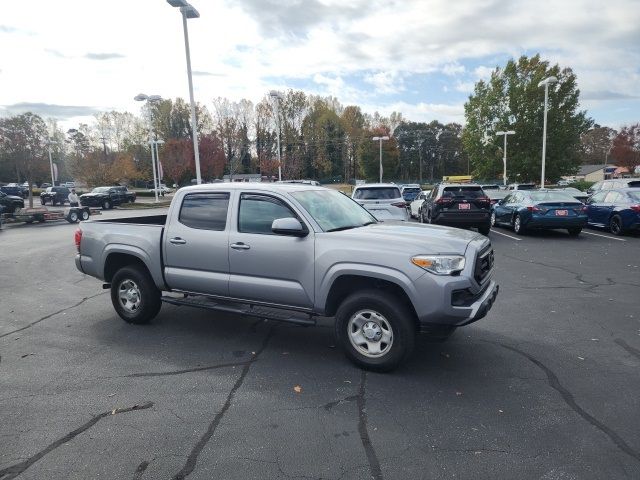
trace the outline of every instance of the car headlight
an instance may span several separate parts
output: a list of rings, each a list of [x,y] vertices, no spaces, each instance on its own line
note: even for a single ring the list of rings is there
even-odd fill
[[[419,255],[411,258],[411,262],[415,265],[437,275],[450,275],[461,272],[464,268],[465,264],[465,257],[458,255]]]

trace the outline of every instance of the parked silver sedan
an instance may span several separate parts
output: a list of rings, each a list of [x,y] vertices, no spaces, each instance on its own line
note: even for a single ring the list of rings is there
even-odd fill
[[[430,194],[431,190],[423,190],[410,204],[409,211],[411,218],[420,219],[421,207],[424,201],[427,197]]]
[[[383,183],[379,184],[367,184],[356,186],[351,197],[358,203],[365,208],[380,221],[395,220],[408,221],[409,217],[405,201],[397,185],[389,183]]]

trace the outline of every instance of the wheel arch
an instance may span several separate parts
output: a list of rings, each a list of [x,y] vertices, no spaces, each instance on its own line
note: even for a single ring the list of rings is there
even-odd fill
[[[351,294],[357,291],[368,290],[381,290],[391,294],[407,305],[411,313],[417,328],[418,325],[418,317],[413,303],[410,296],[405,289],[399,282],[378,276],[373,276],[355,272],[353,273],[343,273],[339,274],[334,278],[322,304],[324,315],[329,316],[334,316],[341,303]]]

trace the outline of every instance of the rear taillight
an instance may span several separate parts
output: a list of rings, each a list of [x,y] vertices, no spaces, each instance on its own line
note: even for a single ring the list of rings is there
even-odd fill
[[[532,212],[543,213],[544,213],[548,210],[546,208],[542,208],[538,206],[528,206],[527,209]]]
[[[406,203],[404,202],[395,202],[397,203],[393,203],[390,205],[400,208],[406,208]]]
[[[75,232],[74,238],[76,247],[78,252],[79,254],[80,252],[80,248],[82,236],[82,231],[79,227]]]
[[[632,210],[636,212],[640,213],[640,204],[636,204],[638,205],[632,205],[630,206],[631,210]]]
[[[477,202],[484,203],[492,203],[489,197],[478,197],[476,200]]]
[[[586,213],[588,209],[587,206],[582,206],[573,210],[578,214],[585,213]]]

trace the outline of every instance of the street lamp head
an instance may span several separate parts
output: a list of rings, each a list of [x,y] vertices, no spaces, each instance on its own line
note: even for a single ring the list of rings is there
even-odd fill
[[[148,99],[149,98],[148,95],[141,93],[137,95],[134,98],[135,101],[144,101]]]
[[[271,90],[269,93],[269,96],[273,98],[275,98],[279,100],[282,99],[282,95],[279,91],[275,90]]]
[[[155,141],[155,143],[161,145],[165,143],[165,141],[161,139],[159,139]]]
[[[201,17],[198,11],[192,6],[188,4],[189,5],[180,7],[180,11],[185,15],[187,19],[197,18]]]
[[[514,135],[516,132],[512,130],[511,130],[504,132],[508,135]]]
[[[559,82],[558,81],[557,77],[551,76],[541,81],[538,85],[538,87],[542,87],[548,85]]]
[[[382,136],[381,139],[384,140],[389,140],[389,136]]]
[[[372,141],[377,141],[381,140],[381,137],[375,136],[376,137],[372,137]]]
[[[185,7],[189,5],[189,3],[185,0],[167,0],[167,4],[168,3],[173,7]]]
[[[148,100],[153,102],[154,101],[161,101],[162,99],[163,98],[159,95],[152,95],[148,97]]]

